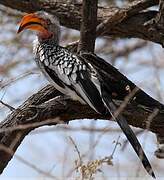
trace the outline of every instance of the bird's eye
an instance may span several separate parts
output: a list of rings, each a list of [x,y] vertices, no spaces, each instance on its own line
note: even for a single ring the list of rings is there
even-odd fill
[[[48,26],[49,24],[50,26],[51,22],[48,18],[46,21]]]

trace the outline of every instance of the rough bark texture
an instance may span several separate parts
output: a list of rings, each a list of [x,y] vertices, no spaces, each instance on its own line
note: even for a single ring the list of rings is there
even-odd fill
[[[156,24],[156,19],[160,12],[151,10],[146,10],[148,8],[154,5],[158,5],[158,0],[138,0],[140,1],[135,1],[131,4],[123,8],[113,7],[98,7],[98,24],[102,23],[98,32],[98,35],[102,34],[106,36],[125,37],[134,37],[143,39],[158,43],[163,45],[164,38],[163,36],[164,32],[163,28],[158,28],[163,26],[159,20]],[[64,0],[57,1],[49,0],[40,0],[36,1],[28,0],[12,0],[12,4],[10,0],[0,0],[0,4],[25,12],[32,12],[40,10],[44,10],[50,13],[54,14],[58,16],[62,25],[71,28],[79,30],[80,28],[82,3],[68,3]],[[105,27],[103,26],[105,22]],[[147,11],[141,11],[145,10]],[[104,31],[105,28],[105,33]]]
[[[80,31],[81,35],[80,36],[80,40],[78,46],[78,52],[82,51],[89,52],[94,52],[95,44],[96,35],[97,17],[97,6],[98,0],[85,0],[83,1],[82,14],[82,19]]]
[[[68,123],[70,120],[87,118],[102,119],[108,119],[108,117],[95,113],[90,107],[71,100],[63,96],[56,98],[61,94],[57,91],[52,86],[48,85],[37,93],[33,95],[17,109],[12,112],[4,121],[0,123],[0,144],[12,150],[12,154],[0,148],[0,172],[2,173],[18,147],[26,135],[35,128],[45,125],[55,125],[59,123]],[[114,7],[98,7],[98,18],[97,35],[101,35],[123,37],[136,37],[158,43],[163,45],[164,35],[163,37],[164,28],[163,17],[164,8],[163,1],[160,1],[160,11],[145,10],[148,8],[159,3],[157,0],[140,0],[134,2],[126,7],[122,8]],[[131,125],[145,129],[149,127],[149,130],[159,135],[159,137],[164,137],[164,106],[147,95],[142,91],[138,91],[137,101],[130,101],[125,107],[123,114]],[[43,0],[34,1],[30,0],[0,0],[0,4],[25,12],[31,12],[40,10],[44,10],[58,16],[61,22],[61,24],[69,28],[80,29],[81,13],[82,4],[72,3],[68,3],[64,0],[57,1]],[[99,62],[94,62],[96,67],[101,67],[101,72],[106,79],[111,83],[111,87],[115,88],[119,91],[121,91],[129,85],[132,91],[136,86],[128,80],[123,76],[122,76],[111,66],[104,66]],[[113,98],[118,106],[123,102],[124,98],[121,97]],[[58,122],[53,120],[58,117]],[[31,124],[28,126],[17,126],[20,125],[26,125]],[[32,125],[34,122],[39,124]],[[122,85],[120,89],[120,81]]]
[[[0,142],[6,147],[11,148],[15,152],[18,147],[27,134],[32,130],[43,125],[54,125],[59,124],[64,122],[67,123],[72,120],[79,119],[89,118],[94,119],[108,119],[108,117],[100,115],[94,112],[90,107],[86,105],[82,105],[79,103],[71,100],[62,96],[64,98],[49,100],[59,95],[60,93],[54,89],[55,88],[49,85],[44,88],[35,94],[28,98],[26,102],[23,103],[23,105],[10,114],[0,125],[0,129],[5,131],[0,133]],[[153,109],[140,106],[136,104],[128,104],[123,112],[124,117],[128,120],[128,123],[136,127],[140,127],[141,128],[146,129],[148,123],[148,119],[149,115],[153,113]],[[160,134],[164,134],[164,110],[161,110],[156,117],[154,117],[150,126],[149,130],[155,133]],[[0,172],[2,173],[4,169],[13,155],[3,150],[0,150]],[[43,124],[39,124],[35,126],[31,126],[35,122],[42,122]],[[24,128],[17,125],[26,125],[30,124],[28,128],[26,126]],[[122,101],[114,101],[119,105]],[[54,118],[59,118],[58,121],[53,121]],[[12,126],[13,130],[9,129],[9,132],[6,128],[11,128]],[[46,122],[49,118],[51,121]]]
[[[49,85],[44,88],[29,98],[17,109],[12,112],[4,121],[0,123],[0,144],[12,150],[12,153],[9,153],[0,148],[0,172],[2,173],[4,169],[7,165],[11,158],[13,157],[14,153],[24,138],[29,132],[35,128],[45,125],[54,125],[62,123],[67,123],[72,120],[77,119],[91,118],[94,119],[104,119],[109,120],[109,116],[104,116],[96,113],[87,105],[83,105],[77,102],[71,100],[67,97],[62,96],[54,87]],[[164,106],[155,100],[150,97],[145,93],[141,90],[138,90],[133,97],[125,106],[122,113],[131,125],[145,129],[149,128],[148,129],[162,137],[164,133]],[[127,84],[131,90],[135,89],[135,85],[131,82],[124,76],[118,72],[115,68],[105,62],[98,61],[97,58],[94,62],[94,57],[92,62],[90,61],[95,67],[100,68],[100,72],[107,82],[113,84],[114,92],[118,92],[119,95],[122,90],[122,94],[113,98],[118,106],[125,103],[124,97],[126,92]],[[87,59],[88,55],[84,54],[83,56]],[[156,109],[158,110],[154,116],[153,114]],[[88,60],[92,59],[90,54]],[[57,121],[53,119],[58,118],[58,121]],[[38,122],[40,124],[34,124]],[[21,126],[19,125],[25,125],[25,126]],[[45,120],[49,120],[48,122]],[[26,126],[28,124],[30,126]]]

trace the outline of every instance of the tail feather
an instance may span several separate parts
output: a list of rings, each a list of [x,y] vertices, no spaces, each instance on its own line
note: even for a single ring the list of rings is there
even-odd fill
[[[104,102],[108,110],[112,116],[117,122],[124,133],[132,146],[142,163],[147,172],[154,178],[155,178],[155,175],[152,168],[150,163],[139,142],[136,136],[128,124],[126,120],[123,116],[119,115],[118,116],[117,118],[114,117],[114,113],[117,109],[115,105],[112,101],[110,97],[109,96],[105,96],[102,94]]]

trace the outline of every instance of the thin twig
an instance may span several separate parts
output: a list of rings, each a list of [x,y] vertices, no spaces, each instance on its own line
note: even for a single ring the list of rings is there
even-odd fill
[[[135,87],[132,91],[128,85],[127,86],[127,90],[128,88],[130,93],[129,93],[125,98],[123,102],[119,107],[120,108],[116,108],[118,109],[114,112],[114,118],[117,118],[119,114],[122,114],[120,113],[124,110],[131,99],[132,98],[134,98],[132,97],[136,98],[134,97],[137,92],[139,89],[138,87]]]
[[[31,167],[31,168],[39,173],[44,174],[42,175],[46,175],[46,177],[48,177],[52,179],[56,179],[56,177],[51,174],[44,171],[37,167],[37,166],[26,160],[20,156],[15,154],[15,158],[19,160],[21,162],[29,167]],[[12,149],[5,146],[1,144],[0,145],[0,150],[2,150],[11,155],[14,155],[14,151]]]
[[[82,156],[81,158],[80,152],[75,142],[70,135],[69,138],[71,142],[74,146],[77,153],[80,161],[80,166],[83,162],[82,161]]]
[[[150,130],[150,126],[152,121],[155,117],[156,116],[158,115],[159,111],[159,109],[157,108],[155,108],[152,113],[148,116],[146,124],[146,129],[144,131],[145,133],[143,139],[144,139],[144,143],[142,145],[143,149],[145,146],[147,141],[148,133],[147,135],[149,128]],[[138,165],[136,173],[136,177],[139,177],[139,173],[141,169],[141,167],[138,163]],[[143,154],[140,150],[140,156],[142,160],[143,158]]]
[[[121,131],[118,127],[118,129],[114,128],[108,128],[110,127],[105,128],[87,127],[83,126],[85,127],[81,126],[83,127],[73,127],[66,125],[67,126],[62,125],[64,126],[58,126],[58,128],[54,127],[55,128],[50,127],[52,128],[40,129],[36,130],[31,132],[30,135],[40,134],[42,133],[61,131],[79,132],[81,131],[84,132],[88,132],[103,133],[101,132],[112,133],[110,132],[114,133],[117,133]],[[7,129],[9,128],[5,128],[5,131],[9,130]],[[23,124],[22,126],[24,126]]]
[[[55,124],[64,124],[66,123],[58,118],[53,118],[55,119],[48,119],[44,121],[40,122],[34,122],[22,125],[17,125],[10,127],[0,129],[0,133],[11,132],[20,130],[24,130],[31,129],[39,127],[46,125]]]
[[[5,82],[2,82],[0,85],[0,89],[6,88],[5,87],[10,85],[15,82],[24,78],[25,78],[30,75],[38,74],[38,73],[31,71],[27,71],[29,72],[26,72],[16,77],[14,77]]]
[[[6,103],[1,100],[0,99],[0,103],[7,107],[10,111],[12,111],[16,109],[10,105]]]
[[[113,158],[115,152],[118,145],[120,145],[119,138],[120,140],[120,135],[119,135],[116,142],[114,142],[115,144],[114,148],[112,152],[111,157]]]

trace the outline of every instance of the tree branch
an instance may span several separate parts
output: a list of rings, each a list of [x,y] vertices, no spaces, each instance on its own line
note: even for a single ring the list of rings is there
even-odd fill
[[[95,44],[96,35],[97,17],[97,6],[98,0],[83,0],[82,15],[82,19],[80,31],[80,39],[78,47],[78,52],[83,51],[90,52],[94,52]]]
[[[134,37],[143,39],[158,43],[162,45],[164,40],[163,35],[163,30],[155,28],[150,23],[148,27],[147,23],[151,20],[156,17],[158,11],[147,10],[147,8],[151,7],[158,4],[159,0],[137,0],[127,6],[123,8],[113,7],[98,7],[98,15],[97,20],[99,24],[103,23],[107,21],[109,27],[105,33],[103,28],[98,34],[102,34],[106,36],[123,37]],[[44,10],[50,13],[54,14],[58,16],[62,25],[71,28],[79,30],[80,28],[80,23],[82,18],[81,15],[82,3],[69,3],[67,4],[65,0],[56,1],[48,0],[29,1],[25,0],[20,1],[18,0],[8,1],[10,0],[0,0],[0,4],[25,12],[31,12],[40,10]],[[154,28],[153,34],[152,32],[152,28]],[[146,9],[147,11],[142,12]]]
[[[102,23],[98,25],[97,30],[97,34],[98,36],[104,34],[105,34],[110,31],[115,26],[119,24],[123,21],[135,15],[140,13],[141,11],[146,9],[154,5],[155,1],[147,0],[136,0],[122,8],[117,8],[113,9],[112,16],[109,16],[109,18],[105,19]],[[158,3],[158,1],[155,2]]]
[[[7,165],[11,158],[13,157],[14,153],[25,137],[29,132],[38,127],[45,125],[54,125],[63,123],[67,123],[72,120],[79,119],[105,119],[109,120],[107,115],[102,115],[98,114],[92,109],[87,105],[83,105],[76,101],[72,101],[67,97],[63,96],[57,91],[52,86],[48,85],[37,93],[33,95],[25,101],[22,105],[12,112],[4,121],[0,123],[0,143],[1,145],[11,149],[13,151],[12,155],[0,148],[0,172],[2,173],[4,169]],[[155,100],[150,97],[145,93],[141,90],[137,90],[135,94],[135,98],[128,103],[129,99],[124,102],[124,98],[122,96],[118,97],[113,96],[113,99],[117,105],[121,107],[123,115],[131,125],[145,129],[148,127],[147,124],[149,124],[149,129],[151,131],[162,136],[164,133],[164,106]],[[99,67],[99,71],[102,76],[104,71],[105,73],[104,77],[109,84],[113,84],[113,89],[114,87],[117,93],[117,87],[119,87],[120,95],[125,95],[127,84],[129,88],[128,91],[129,93],[130,89],[134,89],[135,85],[131,82],[124,76],[118,72],[115,68],[105,62],[106,61],[101,62],[97,57],[95,60],[89,56],[88,59],[93,59],[92,63],[95,67]],[[158,112],[154,118],[149,123],[149,117],[158,107]],[[87,53],[85,57],[87,60]]]
[[[73,101],[63,96],[60,99],[56,98],[60,93],[53,88],[55,87],[48,85],[37,93],[31,96],[28,100],[24,102],[22,106],[21,106],[9,115],[0,125],[0,129],[2,130],[0,134],[0,144],[8,148],[12,148],[11,149],[14,153],[18,147],[28,133],[35,128],[40,127],[44,125],[54,125],[63,123],[67,123],[72,120],[77,119],[91,118],[94,119],[107,119],[107,117],[96,113],[92,110],[89,106],[80,104],[79,102]],[[147,121],[148,116],[153,112],[153,109],[147,109],[144,107],[133,104],[128,104],[124,110],[123,114],[131,125],[145,129],[148,122]],[[151,131],[160,134],[164,133],[163,129],[164,125],[164,112],[161,110],[155,118],[152,121],[150,128]],[[0,153],[0,172],[2,173],[7,164],[14,154],[9,154],[1,148]],[[120,106],[121,101],[114,101]],[[21,128],[20,125],[27,125]]]

